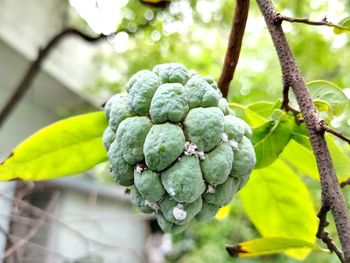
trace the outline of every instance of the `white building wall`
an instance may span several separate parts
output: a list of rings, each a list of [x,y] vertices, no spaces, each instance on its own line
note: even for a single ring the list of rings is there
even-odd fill
[[[56,227],[52,228],[52,233],[48,248],[56,253],[61,254],[69,258],[90,258],[95,256],[103,258],[103,263],[113,263],[117,262],[124,263],[138,263],[145,262],[144,253],[144,244],[146,237],[146,231],[144,222],[140,217],[136,217],[130,210],[130,205],[111,199],[100,197],[89,203],[87,199],[88,195],[75,191],[66,191],[60,200],[60,206],[53,212],[59,220],[69,225],[69,229],[65,227]],[[44,262],[54,262],[52,258]],[[72,231],[73,228],[76,232]]]

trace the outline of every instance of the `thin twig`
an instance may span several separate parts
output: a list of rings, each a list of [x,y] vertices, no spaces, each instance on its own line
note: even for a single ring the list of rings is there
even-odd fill
[[[40,49],[39,50],[37,58],[30,64],[26,72],[13,93],[3,108],[0,112],[0,129],[7,118],[13,110],[17,104],[22,98],[26,92],[30,87],[34,79],[39,72],[42,64],[46,58],[50,53],[65,37],[70,36],[76,36],[90,43],[95,43],[101,40],[109,38],[108,36],[101,34],[96,36],[92,36],[88,35],[81,31],[75,28],[65,28],[51,39],[49,41],[44,48]],[[118,34],[118,32],[125,31],[131,34],[137,33],[141,29],[146,27],[150,25],[154,19],[148,21],[145,24],[139,25],[138,30],[131,32],[125,29],[121,29],[116,31],[110,35]]]
[[[100,40],[106,38],[106,36],[101,34],[95,37],[94,36],[90,36],[77,29],[73,28],[66,28],[57,34],[47,43],[45,47],[39,50],[37,58],[30,64],[26,72],[8,101],[1,111],[0,114],[0,128],[4,122],[20,100],[24,95],[29,88],[35,77],[40,70],[42,64],[45,59],[50,53],[65,37],[70,36],[77,36],[88,42],[95,42]]]
[[[69,258],[68,258],[62,254],[58,252],[52,250],[44,246],[34,243],[30,241],[27,243],[32,247],[45,251],[46,254],[51,254],[55,256],[60,258],[61,260],[68,260],[68,262],[70,262],[74,260]],[[11,242],[11,243],[15,243],[21,240],[21,238],[17,236],[10,234],[7,240]],[[22,262],[21,260],[15,259],[14,262]],[[12,260],[11,262],[13,262]],[[67,261],[63,261],[65,262]]]
[[[276,10],[270,0],[256,0],[263,15],[275,47],[282,70],[283,81],[283,85],[291,87],[294,93],[307,128],[310,135],[310,140],[317,163],[319,172],[322,192],[322,200],[329,206],[334,218],[337,231],[344,255],[344,262],[350,263],[350,222],[345,203],[338,181],[327,144],[324,135],[324,131],[320,131],[319,127],[320,119],[318,112],[314,105],[302,75],[296,63],[281,25],[282,21],[281,16]]]
[[[322,130],[329,133],[334,135],[340,139],[348,143],[349,145],[350,143],[350,139],[343,135],[343,134],[332,129],[322,120],[319,122],[319,126],[320,130]]]
[[[343,254],[335,244],[329,234],[325,229],[329,224],[327,220],[327,213],[329,212],[330,208],[331,207],[327,206],[322,205],[321,209],[317,215],[319,219],[319,223],[318,228],[316,235],[316,237],[320,239],[326,244],[328,249],[336,254],[340,261],[344,262]]]
[[[281,104],[281,109],[283,109],[287,111],[287,112],[289,111],[296,115],[300,113],[300,111],[295,109],[289,105],[289,87],[287,84],[283,89],[283,100]]]
[[[283,90],[283,100],[281,104],[281,109],[286,111],[287,112],[291,112],[293,115],[296,123],[299,124],[303,122],[303,118],[299,118],[301,117],[299,116],[301,112],[300,111],[295,109],[289,105],[289,100],[288,93],[289,89],[288,85],[287,87],[285,86]]]
[[[323,19],[320,21],[314,21],[310,20],[307,18],[295,18],[289,17],[279,14],[277,18],[278,19],[289,22],[294,23],[301,23],[309,25],[318,26],[325,26],[340,29],[338,30],[342,30],[350,32],[350,28],[337,24],[335,24],[326,20],[327,19]]]
[[[236,0],[235,14],[233,20],[227,48],[223,67],[221,75],[218,81],[218,86],[222,93],[223,97],[227,97],[231,80],[232,80],[239,58],[241,47],[243,37],[248,16],[249,4],[249,0]]]
[[[0,256],[0,258],[6,258],[17,251],[23,246],[27,244],[37,233],[41,227],[48,218],[48,213],[42,213],[41,217],[37,220],[33,227],[30,230],[25,237],[22,238],[13,245],[13,246],[6,250],[4,254]],[[59,192],[55,192],[52,197],[47,206],[46,211],[50,211],[53,209],[56,202],[59,196]]]

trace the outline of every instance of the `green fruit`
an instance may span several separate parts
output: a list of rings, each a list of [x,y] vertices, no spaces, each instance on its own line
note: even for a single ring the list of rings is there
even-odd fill
[[[144,116],[148,115],[149,110],[152,98],[157,89],[159,85],[158,76],[149,71],[141,74],[139,78],[135,79],[135,80],[130,87],[128,91],[129,95],[128,96],[128,105],[130,109],[140,115],[144,115]]]
[[[143,147],[146,165],[153,170],[157,171],[161,171],[168,167],[172,163],[182,154],[185,142],[185,138],[182,130],[179,126],[168,123],[164,123],[166,124],[153,125],[148,134],[145,141]]]
[[[169,196],[166,196],[162,201],[160,204],[160,209],[162,213],[166,220],[172,223],[174,223],[178,225],[183,225],[188,223],[201,211],[202,205],[202,198],[199,198],[192,203],[179,203],[177,202]]]
[[[121,151],[125,161],[131,164],[135,164],[140,161],[144,160],[143,149],[143,145],[149,130],[151,129],[152,125],[151,121],[146,117],[141,117],[135,116],[137,117],[132,117],[128,118],[121,122],[116,135],[116,139],[118,142],[120,147],[119,151]]]
[[[133,75],[128,82],[125,87],[126,91],[129,92],[131,88],[132,88],[135,83],[141,79],[144,79],[144,76],[148,76],[151,75],[152,72],[148,70],[141,70]]]
[[[124,186],[131,186],[130,201],[144,213],[154,213],[159,225],[165,232],[180,233],[194,220],[204,220],[213,218],[221,206],[229,203],[234,195],[247,181],[256,161],[253,147],[249,139],[252,129],[242,120],[237,118],[222,95],[213,77],[200,77],[196,71],[186,69],[182,64],[168,63],[155,66],[152,71],[142,70],[133,75],[125,87],[128,94],[116,94],[105,104],[105,111],[109,124],[102,137],[111,165],[112,175],[116,182]]]
[[[153,203],[152,203],[147,200],[139,193],[135,187],[132,187],[130,191],[130,195],[131,203],[136,206],[138,207],[141,212],[149,214],[149,213],[153,213],[156,209],[157,204]]]
[[[116,135],[115,134],[110,127],[109,125],[105,130],[103,134],[103,135],[102,139],[105,147],[107,151],[108,151],[108,150],[115,139]]]
[[[203,79],[198,76],[195,75],[190,79],[188,81],[185,85],[185,92],[188,98],[189,107],[192,109],[192,108],[203,107],[217,107],[220,96],[220,93],[215,89],[207,82]]]
[[[126,98],[126,95],[122,94],[116,94],[110,98],[106,103],[104,106],[105,112],[105,114],[108,120],[110,117],[110,115],[111,107],[114,101],[118,101],[121,96],[125,98]]]
[[[237,142],[240,142],[242,139],[245,133],[245,128],[240,121],[236,121],[239,120],[237,117],[229,115],[228,115],[224,117],[224,132],[227,136],[229,140],[233,140]]]
[[[205,194],[203,195],[203,199],[208,203],[216,205],[220,207],[225,205],[229,203],[231,200],[233,195],[236,191],[236,187],[235,187],[233,178],[229,177],[224,184],[223,184],[217,186],[213,186],[209,185],[207,190]]]
[[[125,186],[129,186],[133,184],[133,170],[134,170],[133,166],[126,162],[124,159],[121,151],[117,151],[121,148],[120,147],[117,141],[115,140],[111,145],[108,151],[108,157],[110,161],[112,174],[114,180],[121,185]]]
[[[219,88],[218,87],[217,83],[216,83],[215,79],[210,76],[207,76],[203,77],[203,79],[204,80],[218,93],[219,97],[222,97],[222,94]],[[222,98],[220,99],[224,99],[226,102],[226,99]]]
[[[152,202],[156,202],[160,200],[163,196],[165,193],[165,191],[161,183],[160,175],[157,173],[151,170],[147,169],[142,171],[137,171],[138,167],[137,167],[134,172],[134,182],[135,186],[140,194],[146,199]]]
[[[254,148],[252,144],[248,138],[244,136],[242,139],[241,143],[239,144],[238,149],[235,153],[233,165],[232,170],[230,174],[235,180],[237,185],[238,190],[242,188],[246,183],[248,179],[250,174],[254,167],[256,163],[256,160]]]
[[[109,105],[107,101],[106,108],[106,115],[109,107],[109,127],[115,132],[116,132],[120,123],[126,118],[134,116],[135,114],[134,112],[129,110],[127,102],[127,95],[123,94],[118,94],[114,96],[113,96],[110,101],[111,101],[110,106]]]
[[[151,118],[154,123],[162,123],[168,121],[174,122],[178,122],[184,119],[189,110],[187,99],[184,93],[184,89],[182,85],[177,83],[172,83],[170,84],[164,84],[159,87],[153,97],[150,108],[150,114]]]
[[[161,175],[162,183],[165,189],[170,196],[171,197],[178,202],[185,202],[189,203],[193,202],[198,199],[205,189],[205,184],[202,177],[199,161],[196,157],[192,156],[183,156],[180,160],[175,163],[168,169],[164,171]]]
[[[201,169],[203,174],[203,178],[210,184],[216,185],[223,184],[227,179],[230,173],[232,168],[233,158],[234,157],[232,148],[228,143],[223,143],[213,149],[212,151],[205,155],[205,159],[201,163]]]
[[[224,98],[220,98],[218,103],[218,107],[221,109],[224,114],[225,115],[229,115],[230,113],[230,109],[226,99]]]
[[[243,136],[250,137],[252,133],[251,129],[247,123],[237,117],[230,115],[228,115],[223,118],[225,118],[224,123],[224,131],[230,140],[236,140],[234,141],[239,142],[242,140]]]
[[[202,208],[200,212],[195,216],[195,219],[199,221],[203,221],[211,219],[214,217],[220,208],[218,205],[211,204],[204,201],[203,200]]]
[[[215,107],[208,108],[196,108],[191,110],[188,114],[184,122],[185,130],[185,136],[193,143],[197,146],[198,150],[202,151],[207,152],[211,150],[220,143],[222,136],[224,128],[224,116],[222,112],[219,108]]]
[[[166,220],[164,216],[160,213],[157,213],[156,216],[157,221],[159,225],[164,232],[168,232],[173,234],[177,234],[182,232],[188,227],[188,223],[187,225],[178,225],[170,222]]]
[[[189,78],[189,74],[185,67],[179,64],[175,63],[166,63],[168,64],[164,64],[158,65],[153,68],[153,72],[159,76],[159,79],[161,84],[168,83],[179,83],[184,85],[186,83]]]

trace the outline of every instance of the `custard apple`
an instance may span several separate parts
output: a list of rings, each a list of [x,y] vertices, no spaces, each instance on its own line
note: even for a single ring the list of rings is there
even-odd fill
[[[116,94],[105,104],[105,113],[110,123],[103,135],[103,140],[110,162],[112,175],[116,182],[124,186],[130,187],[131,202],[145,213],[154,213],[161,228],[167,232],[178,233],[184,230],[192,220],[205,220],[214,217],[219,208],[229,203],[235,193],[245,185],[256,162],[254,149],[249,139],[251,130],[247,123],[236,117],[218,88],[214,79],[210,77],[200,77],[194,70],[187,70],[182,64],[168,63],[155,66],[152,71],[143,70],[132,76],[126,86],[127,94]]]

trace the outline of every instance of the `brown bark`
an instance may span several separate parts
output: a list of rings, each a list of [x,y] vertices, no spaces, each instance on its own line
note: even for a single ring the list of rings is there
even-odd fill
[[[233,79],[234,72],[236,67],[238,63],[241,47],[243,37],[247,20],[249,7],[249,0],[236,0],[235,14],[233,20],[227,48],[223,67],[221,75],[218,81],[218,86],[222,93],[223,97],[227,97],[231,80]]]
[[[289,46],[281,25],[282,21],[270,0],[256,0],[264,17],[275,47],[281,65],[283,77],[283,81],[285,88],[291,87],[295,95],[309,133],[310,139],[317,162],[320,177],[322,193],[322,198],[323,206],[329,207],[333,215],[344,256],[344,262],[350,262],[350,224],[349,217],[342,193],[338,181],[328,148],[324,136],[324,131],[320,125],[322,122],[314,105],[301,73],[296,63]]]

